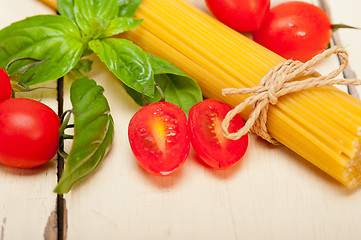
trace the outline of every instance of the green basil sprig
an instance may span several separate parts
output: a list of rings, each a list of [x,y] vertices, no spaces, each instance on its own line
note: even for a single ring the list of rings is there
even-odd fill
[[[153,57],[131,42],[124,39],[111,37],[122,32],[130,30],[141,24],[142,20],[131,18],[142,0],[57,0],[59,12],[62,16],[46,15],[32,17],[13,24],[0,31],[0,67],[5,67],[8,62],[15,58],[27,57],[42,60],[48,60],[47,62],[33,69],[23,76],[25,80],[34,75],[26,84],[31,85],[59,78],[65,75],[72,69],[78,70],[80,58],[94,52],[105,64],[127,87],[133,89],[127,92],[137,101],[138,96],[146,89],[145,94],[152,102],[160,100],[158,92],[155,92],[153,84],[154,80],[163,88],[167,100],[179,106],[187,113],[190,107],[201,100],[201,92],[194,80],[188,77],[178,69],[163,59]],[[19,62],[18,66],[13,67],[14,71],[22,67]]]
[[[137,102],[141,104],[138,99],[146,88],[145,94],[150,102],[160,101],[160,95],[155,90],[154,81],[164,90],[165,100],[179,105],[187,114],[191,106],[202,100],[202,94],[196,82],[170,63],[160,58],[150,55],[130,41],[113,36],[126,31],[130,30],[141,24],[142,20],[132,18],[142,0],[57,0],[58,11],[62,15],[41,15],[28,18],[10,25],[0,31],[0,67],[5,68],[7,63],[16,58],[31,58],[44,61],[44,63],[31,69],[24,74],[22,83],[29,85],[40,83],[60,78],[72,70],[78,73],[90,71],[92,62],[82,57],[95,53],[105,64],[110,71],[125,84],[127,91]],[[103,89],[87,78],[74,81],[71,90],[71,99],[73,107],[75,127],[73,144],[67,159],[64,172],[55,191],[59,193],[68,192],[74,183],[87,175],[97,167],[111,145],[113,134],[113,121],[109,112],[109,107],[105,98],[102,94]],[[29,62],[15,62],[11,69],[14,73]],[[93,102],[91,100],[100,99]]]
[[[28,82],[29,85],[49,81],[62,77],[75,67],[82,56],[89,54],[89,43],[95,40],[102,42],[106,45],[108,37],[118,34],[136,27],[141,24],[141,20],[123,16],[119,16],[119,5],[117,0],[57,0],[59,12],[64,16],[50,15],[41,15],[32,17],[15,23],[0,31],[0,67],[4,68],[8,62],[16,58],[27,57],[42,60],[50,59],[46,63],[33,69],[23,78],[28,78],[36,72],[36,76]],[[149,73],[151,70],[148,58],[138,58],[135,62]],[[132,74],[131,81],[135,84],[127,84],[131,87],[136,86],[138,81],[144,82],[144,75]],[[128,50],[129,56],[133,56],[133,49],[139,48],[131,42],[122,50],[126,55]],[[125,70],[123,75],[119,75],[120,80],[128,81],[130,76]],[[124,60],[113,55],[114,59],[108,62],[117,64]],[[125,68],[124,64],[118,64],[118,68]],[[151,74],[147,74],[148,82],[151,78]],[[126,9],[124,3],[121,3],[122,9]],[[15,72],[21,65],[13,68]],[[132,10],[135,4],[132,1]],[[129,15],[129,11],[123,13]],[[148,95],[152,96],[153,92]],[[101,52],[103,51],[97,48]]]
[[[110,114],[110,109],[107,101],[103,94],[104,89],[93,80],[86,77],[76,80],[71,84],[70,93],[71,102],[73,107],[72,112],[74,116],[74,134],[72,146],[67,158],[65,168],[57,186],[54,191],[59,194],[67,193],[71,188],[73,184],[89,174],[98,166],[110,148],[112,143],[114,132],[113,120]]]

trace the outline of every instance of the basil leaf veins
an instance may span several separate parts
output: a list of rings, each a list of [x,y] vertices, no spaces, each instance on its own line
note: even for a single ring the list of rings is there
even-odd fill
[[[114,73],[123,83],[129,87],[134,89],[139,92],[142,92],[145,87],[153,83],[152,78],[152,69],[149,60],[148,54],[128,40],[116,38],[105,38],[107,39],[93,40],[88,43],[90,47],[106,65],[110,71]],[[147,95],[152,97],[154,92],[154,86],[147,88],[146,95]]]
[[[56,79],[62,77],[67,73],[75,66],[82,55],[84,47],[79,30],[72,20],[66,17],[55,15],[38,15],[12,24],[0,31],[0,67],[4,68],[12,60],[16,58],[27,57],[42,60],[49,60],[38,66],[33,68],[23,75],[23,79],[28,79],[35,73],[37,76],[29,80],[26,85],[30,85]],[[13,73],[22,66],[20,62],[13,65]]]

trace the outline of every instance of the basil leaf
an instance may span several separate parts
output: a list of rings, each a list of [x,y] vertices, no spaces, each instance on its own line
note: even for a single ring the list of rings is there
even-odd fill
[[[132,17],[135,13],[138,7],[142,1],[143,0],[118,0],[119,9],[119,13],[118,16],[123,17]]]
[[[23,77],[23,79],[28,79],[34,74],[36,75],[26,85],[30,85],[56,79],[63,76],[71,70],[77,63],[82,54],[84,47],[78,27],[67,17],[55,15],[38,15],[12,24],[0,31],[0,67],[4,68],[12,59],[23,57],[28,57],[40,60],[49,60],[42,64],[29,70]],[[13,73],[28,62],[14,63]]]
[[[188,115],[190,108],[203,99],[201,90],[195,81],[191,78],[186,75],[178,68],[169,62],[161,58],[157,57],[151,55],[150,60],[151,65],[154,73],[155,82],[159,85],[162,90],[164,94],[165,100],[174,104],[182,108],[184,112]],[[144,105],[143,104],[142,94],[128,88],[126,88],[127,93],[140,105]],[[161,94],[156,90],[153,98],[147,97],[147,99],[150,103],[157,102],[161,100]]]
[[[79,60],[77,64],[73,69],[73,70],[86,72],[87,73],[91,71],[92,67],[93,61],[89,59],[82,59],[80,60]]]
[[[74,9],[74,0],[57,0],[57,8],[59,13],[63,16],[69,17],[70,19],[75,20]]]
[[[85,77],[76,80],[71,84],[70,94],[71,102],[73,106],[74,116],[74,136],[72,146],[66,161],[63,173],[54,191],[59,194],[67,193],[76,182],[88,175],[96,169],[110,149],[112,143],[114,132],[114,127],[113,120],[109,112],[110,110],[108,103],[103,94],[104,89],[93,80]]]
[[[140,25],[143,20],[130,18],[126,17],[120,17],[118,18],[112,19],[107,25],[104,30],[102,37],[106,37],[113,36],[117,34],[121,33],[125,31],[130,30]]]
[[[118,15],[118,7],[117,0],[74,0],[74,12],[76,21],[84,36],[85,36],[89,39],[93,38],[94,34],[93,26],[92,21],[96,20],[99,22],[103,21],[106,23],[112,19],[116,18]]]
[[[128,40],[116,38],[106,38],[108,39],[93,40],[88,43],[90,47],[106,65],[110,71],[114,73],[125,85],[141,93],[145,87],[153,83],[152,76],[152,71],[148,54]],[[146,89],[146,95],[152,97],[154,93],[154,86],[151,86]]]
[[[150,61],[152,69],[154,73],[155,74],[170,73],[179,75],[183,75],[187,77],[188,77],[184,72],[170,62],[164,59],[151,54],[149,54]]]
[[[103,34],[105,30],[106,24],[107,26],[108,21],[107,21],[103,19],[98,19],[92,18],[88,20],[91,27],[91,34],[87,38],[88,40],[92,39],[96,39],[103,38]]]

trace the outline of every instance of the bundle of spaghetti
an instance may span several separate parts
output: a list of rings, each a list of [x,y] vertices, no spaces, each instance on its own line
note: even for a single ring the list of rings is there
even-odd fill
[[[263,77],[274,67],[285,60],[281,57],[259,45],[241,34],[227,27],[212,17],[196,8],[183,0],[143,0],[134,17],[145,19],[140,26],[121,35],[141,47],[146,51],[170,61],[196,80],[202,90],[205,97],[221,100],[235,107],[249,96],[236,95],[222,96],[222,89],[229,88],[247,88],[257,86]],[[361,129],[361,101],[334,87],[323,87],[305,90],[280,97],[278,103],[269,107],[268,114],[267,129],[272,137],[298,154],[349,188],[361,185],[361,160],[360,151]],[[249,106],[241,114],[242,118],[247,119],[252,110]]]
[[[122,35],[147,51],[170,61],[196,80],[207,98],[214,98],[235,106],[242,102],[248,96],[236,95],[222,96],[222,88],[240,88],[257,86],[267,72],[285,59],[266,49],[239,33],[230,29],[212,17],[182,0],[143,0],[134,17],[145,19],[140,26]],[[272,137],[324,171],[348,187],[354,187],[361,184],[361,161],[360,157],[361,119],[361,102],[355,98],[334,87],[323,87],[310,89],[282,96],[277,104],[269,106],[267,126],[269,132]],[[248,108],[240,114],[246,120],[252,109]]]

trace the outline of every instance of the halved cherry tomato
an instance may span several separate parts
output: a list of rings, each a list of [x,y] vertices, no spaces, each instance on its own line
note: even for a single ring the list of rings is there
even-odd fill
[[[206,0],[206,4],[209,9],[217,19],[229,27],[235,30],[242,32],[248,32],[253,31],[259,28],[265,19],[269,11],[270,7],[270,0]]]
[[[48,106],[40,102],[34,100],[23,98],[13,98],[0,102],[0,163],[11,167],[22,168],[31,168],[39,166],[49,161],[56,153],[58,148],[60,120],[56,113]]]
[[[329,44],[332,32],[332,25],[326,13],[320,8],[312,4],[300,1],[292,1],[282,3],[272,8],[261,28],[258,30],[253,32],[253,40],[276,53],[287,59],[298,60],[304,62],[310,59],[314,56],[322,52]]]
[[[181,167],[189,154],[190,146],[189,128],[186,116],[182,109],[172,103],[161,101],[144,106],[137,112],[135,114],[130,121],[128,129],[128,135],[131,148],[136,158],[141,166],[148,171],[154,174],[164,176],[171,174]]]
[[[0,102],[7,99],[11,98],[12,94],[12,87],[8,76],[6,72],[1,68],[0,69]]]
[[[189,120],[191,132],[191,142],[194,149],[200,158],[207,164],[213,168],[222,169],[226,169],[232,166],[240,160],[244,155],[248,146],[248,135],[245,135],[237,140],[232,140],[228,139],[224,136],[221,128],[221,124],[226,115],[232,108],[231,106],[219,101],[211,99],[207,99],[194,105],[190,110],[189,115]],[[234,132],[238,130],[244,126],[244,123],[240,115],[236,115],[230,122],[229,131]]]

